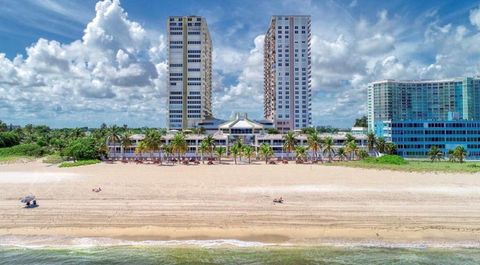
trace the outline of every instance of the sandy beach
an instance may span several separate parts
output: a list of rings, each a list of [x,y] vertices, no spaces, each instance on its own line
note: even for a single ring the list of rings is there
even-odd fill
[[[422,244],[480,244],[480,174],[410,173],[315,165],[266,165],[260,162],[254,165],[183,165],[169,166],[122,164],[101,164],[72,168],[59,168],[36,161],[32,162],[0,165],[0,236],[19,235],[89,237],[104,237],[137,240],[235,239],[249,241],[302,244],[345,243]],[[24,209],[18,198],[29,193],[36,194],[40,206],[33,209]],[[273,204],[272,199],[281,196],[285,199],[285,204]],[[101,193],[91,192],[94,187],[102,187]]]

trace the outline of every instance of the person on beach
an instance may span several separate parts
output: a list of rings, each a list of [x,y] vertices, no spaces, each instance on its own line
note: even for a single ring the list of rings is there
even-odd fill
[[[284,201],[282,197],[278,198],[279,199],[276,198],[272,201],[275,203],[283,203]]]

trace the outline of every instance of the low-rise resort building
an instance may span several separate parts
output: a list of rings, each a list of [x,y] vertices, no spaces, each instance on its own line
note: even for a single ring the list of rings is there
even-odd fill
[[[271,147],[274,153],[272,157],[279,158],[285,158],[289,155],[284,148],[284,134],[268,134],[267,129],[272,128],[272,124],[265,121],[258,121],[250,120],[246,114],[236,114],[232,120],[225,122],[219,124],[215,133],[211,129],[206,130],[204,134],[195,134],[187,130],[183,132],[187,143],[188,147],[183,157],[199,159],[202,155],[200,149],[201,141],[211,134],[215,142],[215,147],[222,147],[226,149],[226,154],[230,154],[230,148],[238,141],[245,145],[251,146],[256,153],[261,145],[265,143]],[[139,145],[144,139],[146,135],[140,134],[130,135],[130,144],[125,149],[120,142],[108,142],[109,157],[116,159],[133,159],[142,157],[147,158],[157,158],[165,155],[163,151],[139,153],[135,151]],[[347,133],[343,132],[334,134],[327,134],[323,133],[318,135],[322,140],[330,136],[333,140],[335,149],[344,147],[347,137]],[[171,143],[178,131],[173,130],[166,133],[161,139],[161,145],[166,146]],[[295,137],[298,146],[303,146],[307,147],[307,135],[296,130]],[[357,146],[361,149],[365,149],[367,145],[367,139],[366,135],[354,135]],[[318,155],[319,159],[323,158],[321,151]],[[312,152],[308,152],[308,156],[313,156]]]

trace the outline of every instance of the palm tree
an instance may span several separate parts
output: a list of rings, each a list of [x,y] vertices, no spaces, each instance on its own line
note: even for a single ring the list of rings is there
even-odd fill
[[[290,153],[294,150],[295,150],[296,145],[296,141],[295,136],[293,132],[286,132],[288,133],[284,135],[284,144],[283,148],[286,152],[287,151],[288,156],[290,159]]]
[[[236,162],[236,156],[238,156],[241,161],[241,159],[244,145],[243,147],[243,145],[241,141],[239,140],[238,139],[232,147],[232,149],[234,148],[237,150],[231,150],[232,154],[233,154],[235,159],[235,164]],[[234,154],[235,152],[236,154],[236,155]]]
[[[312,150],[313,154],[313,160],[317,161],[318,152],[322,147],[320,138],[316,132],[313,132],[309,134],[307,138],[307,144],[309,149]]]
[[[375,134],[373,132],[369,132],[367,135],[367,141],[368,151],[370,152],[374,151],[375,148],[376,138]]]
[[[397,148],[396,144],[392,143],[393,142],[389,142],[385,144],[385,152],[390,155],[394,154],[396,152]]]
[[[306,153],[307,149],[303,146],[299,145],[301,146],[297,146],[295,149],[296,158],[299,160],[303,161],[306,157],[307,156]]]
[[[385,137],[378,137],[376,141],[377,152],[378,151],[380,153],[385,153],[385,148],[386,142],[384,138]]]
[[[455,162],[456,160],[455,153],[454,155],[454,150],[450,149],[448,151],[449,161],[451,162]]]
[[[188,145],[185,137],[183,133],[176,133],[174,137],[171,142],[172,146],[172,151],[177,154],[178,160],[179,162],[180,160],[181,155],[182,155],[187,152],[188,146]]]
[[[221,160],[222,156],[226,153],[226,148],[224,147],[217,147],[216,149],[215,147],[215,152],[218,157],[219,161],[219,164],[221,164]]]
[[[349,143],[356,140],[356,139],[352,134],[348,133],[345,135],[346,141],[344,142]]]
[[[153,152],[158,150],[159,152],[159,157],[160,159],[161,141],[162,141],[160,132],[156,130],[148,130],[146,133],[144,141],[146,145],[146,147],[149,151],[150,153],[150,157],[151,157]]]
[[[334,147],[334,142],[333,138],[329,136],[330,137],[326,137],[323,144],[323,155],[328,154],[329,160],[330,163],[332,159],[332,153],[334,156],[335,152]]]
[[[237,164],[237,156],[240,154],[241,150],[238,145],[234,144],[230,149],[230,151],[232,155],[234,158],[235,164]]]
[[[209,150],[208,143],[202,140],[199,145],[198,150],[200,151],[202,163],[204,163],[204,153],[209,151],[207,150]]]
[[[253,156],[253,148],[251,146],[245,145],[243,148],[243,153],[246,158],[248,158],[248,162],[250,165],[251,161],[251,157]]]
[[[432,162],[434,162],[436,160],[441,161],[439,160],[443,159],[443,152],[436,146],[432,146],[428,154],[429,155]]]
[[[114,150],[113,160],[115,160],[116,156],[116,143],[120,141],[120,137],[119,132],[120,131],[118,126],[114,125],[108,129],[107,135],[107,139],[109,142],[113,142],[113,146]]]
[[[344,161],[342,160],[346,159],[346,152],[344,147],[340,147],[337,151],[337,154],[336,154],[340,161]]]
[[[168,161],[171,155],[172,157],[173,153],[173,147],[171,143],[170,143],[166,145],[165,144],[164,149],[167,161],[168,163]]]
[[[273,154],[273,151],[270,145],[266,143],[263,143],[259,148],[259,155],[265,159],[265,163],[267,164],[269,159]]]
[[[100,157],[106,157],[108,152],[108,148],[105,137],[102,140],[98,141],[95,147],[97,152],[98,153]]]
[[[202,142],[205,142],[205,144],[208,148],[207,147],[209,154],[210,152],[210,158],[213,159],[213,153],[215,149],[215,140],[212,135],[209,135],[203,139]]]
[[[346,152],[350,154],[350,160],[355,160],[356,156],[356,154],[358,154],[359,149],[355,141],[352,141],[346,144]]]
[[[467,152],[466,149],[462,146],[458,146],[454,149],[453,153],[457,160],[461,163],[463,163],[466,156],[467,156]]]
[[[141,155],[149,149],[146,147],[146,143],[143,141],[141,142],[140,142],[137,146],[135,150],[135,154],[140,154],[141,158],[143,156]]]
[[[130,134],[128,131],[124,133],[120,136],[120,139],[122,147],[123,152],[122,153],[122,159],[125,159],[125,149],[129,148],[131,146],[132,142],[130,138]]]
[[[358,157],[363,160],[364,159],[368,157],[369,157],[369,153],[364,149],[360,149],[358,152]]]

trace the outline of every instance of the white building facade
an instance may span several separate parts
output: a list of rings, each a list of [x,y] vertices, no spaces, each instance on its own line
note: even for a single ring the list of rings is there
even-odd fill
[[[169,129],[184,129],[196,127],[199,122],[205,119],[212,117],[211,96],[212,90],[212,44],[206,20],[202,17],[192,16],[174,16],[169,18],[167,23],[168,35],[168,65],[169,72],[167,88],[168,92],[168,108],[167,125]]]
[[[276,128],[282,132],[291,131],[312,126],[311,107],[311,24],[311,20],[310,16],[273,16],[268,30],[265,37],[264,52],[264,117],[269,120],[273,121]]]

